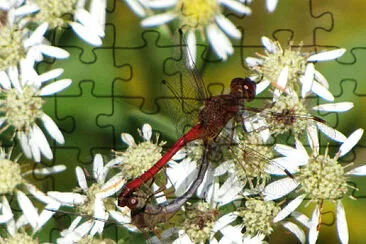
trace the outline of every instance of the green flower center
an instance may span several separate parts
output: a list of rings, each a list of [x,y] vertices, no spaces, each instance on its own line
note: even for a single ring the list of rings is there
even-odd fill
[[[20,165],[7,159],[0,159],[0,177],[1,181],[0,186],[0,194],[4,194],[11,193],[15,190],[16,186],[22,183],[22,178]]]
[[[12,236],[7,237],[9,238],[1,238],[0,236],[0,243],[13,244],[37,244],[40,242],[37,240],[33,240],[33,238],[27,234],[25,233],[16,233]]]
[[[122,153],[122,163],[120,166],[122,171],[125,175],[125,178],[130,179],[135,178],[140,175],[147,170],[161,158],[162,146],[164,143],[157,145],[149,141],[145,141],[138,144],[134,146],[129,146],[126,151]]]
[[[281,72],[284,67],[288,66],[288,81],[286,86],[296,91],[298,91],[300,87],[299,78],[304,74],[307,62],[306,59],[308,55],[300,52],[300,48],[297,50],[292,50],[292,46],[290,43],[289,48],[283,51],[280,44],[276,41],[275,44],[280,51],[273,53],[268,53],[266,50],[266,56],[262,55],[258,55],[263,61],[263,66],[253,68],[263,74],[264,78],[268,80],[273,83],[276,83]]]
[[[308,197],[312,199],[327,200],[333,200],[341,198],[347,193],[347,185],[343,167],[334,159],[332,159],[327,156],[320,155],[309,160],[308,164],[301,168],[299,174],[296,178],[301,184],[302,189],[306,193]]]
[[[31,126],[35,123],[36,119],[41,117],[43,113],[42,106],[44,102],[41,97],[38,96],[35,88],[29,86],[25,86],[22,93],[21,93],[15,89],[3,90],[6,99],[3,103],[1,110],[5,115],[7,119],[8,124],[16,128],[17,131],[28,131]]]
[[[0,27],[0,70],[5,70],[10,67],[15,66],[23,59],[24,59],[26,55],[26,51],[23,45],[23,34],[21,30],[14,26],[12,27],[8,26]]]
[[[266,201],[255,199],[248,199],[245,204],[245,209],[239,211],[239,216],[242,217],[244,228],[243,228],[245,235],[252,237],[258,234],[270,235],[273,230],[272,225],[272,221],[275,216],[279,213],[280,207],[276,206],[275,202],[271,201]]]
[[[259,134],[245,134],[240,140],[239,145],[234,148],[235,152],[235,158],[236,163],[235,165],[237,169],[236,171],[240,178],[244,181],[248,179],[250,184],[254,188],[264,183],[269,179],[269,175],[264,171],[266,167],[268,162],[274,155],[272,148],[268,145],[262,144]],[[256,182],[252,181],[256,178]]]
[[[35,0],[36,4],[39,6],[40,10],[36,15],[37,22],[42,23],[46,22],[49,23],[49,28],[63,27],[69,22],[71,18],[75,11],[76,5],[77,0],[61,0],[63,1],[55,0]]]
[[[212,229],[216,221],[217,211],[211,209],[208,203],[202,202],[198,202],[191,208],[187,210],[187,217],[184,222],[184,226],[183,228],[193,243],[205,243],[205,241],[209,239],[212,232]]]
[[[264,114],[268,114],[267,118],[267,122],[269,125],[271,133],[275,135],[283,134],[291,130],[295,135],[300,135],[306,130],[308,123],[308,118],[307,120],[308,113],[304,104],[298,98],[291,96],[281,96],[272,107],[263,111]]]
[[[180,4],[177,4],[178,8],[177,9],[180,14],[181,22],[185,25],[189,26],[190,28],[194,28],[203,27],[214,21],[214,16],[221,12],[218,4],[216,0],[181,0]]]

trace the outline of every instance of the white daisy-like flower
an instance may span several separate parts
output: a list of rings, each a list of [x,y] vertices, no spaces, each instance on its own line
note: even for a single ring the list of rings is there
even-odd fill
[[[93,241],[94,237],[92,235],[88,235],[93,226],[93,221],[91,220],[86,221],[82,223],[81,224],[82,217],[78,216],[73,221],[70,225],[68,229],[63,230],[60,234],[61,234],[61,237],[57,239],[57,244],[81,243],[93,243]],[[114,240],[107,238],[98,237],[96,240],[99,242],[108,243],[116,243]]]
[[[30,20],[41,24],[47,23],[49,28],[53,29],[57,28],[61,28],[69,25],[78,36],[86,42],[94,46],[101,46],[102,42],[101,38],[103,38],[105,34],[104,29],[105,29],[106,7],[106,0],[91,0],[89,6],[89,12],[85,8],[85,0],[65,0],[61,1],[55,0],[35,0],[29,2],[22,7],[25,9],[32,9],[35,14]]]
[[[348,231],[346,217],[343,205],[341,200],[347,195],[348,188],[353,188],[346,183],[349,176],[366,176],[366,166],[361,166],[345,172],[345,166],[338,164],[338,159],[348,153],[358,142],[361,138],[363,133],[363,129],[358,129],[349,136],[340,147],[338,151],[332,159],[328,155],[328,149],[324,155],[319,155],[319,147],[312,144],[312,152],[309,156],[302,144],[296,139],[296,148],[291,147],[279,144],[275,146],[275,150],[284,156],[275,160],[289,170],[293,174],[295,179],[287,177],[273,182],[266,186],[263,193],[266,200],[272,200],[281,198],[292,192],[296,189],[301,194],[293,200],[289,202],[287,206],[282,209],[275,218],[275,222],[282,220],[293,212],[303,201],[305,197],[316,204],[311,221],[309,233],[309,243],[315,243],[319,230],[319,224],[321,220],[321,215],[320,211],[323,207],[323,202],[327,200],[336,204],[337,211],[336,216],[338,236],[342,243],[348,243]],[[272,172],[276,175],[280,172]]]
[[[133,136],[127,133],[121,133],[121,141],[128,145],[128,148],[123,152],[115,151],[115,155],[116,157],[111,163],[120,168],[122,173],[126,179],[133,179],[139,176],[146,171],[160,159],[162,155],[163,146],[166,142],[163,141],[159,142],[159,136],[157,133],[155,139],[155,144],[152,140],[152,128],[149,124],[145,124],[142,126],[142,130],[137,130],[144,141],[137,144],[134,139]]]
[[[115,206],[116,198],[110,197],[120,190],[125,183],[125,180],[120,173],[115,175],[107,181],[105,180],[110,169],[109,164],[104,166],[102,155],[98,154],[94,157],[93,164],[93,178],[97,181],[88,187],[85,174],[82,168],[78,167],[76,169],[76,174],[80,192],[65,192],[49,191],[47,194],[55,199],[65,206],[75,207],[79,214],[94,217],[93,225],[88,234],[94,236],[97,233],[102,234],[105,222],[109,217],[110,211],[115,210]]]
[[[64,59],[69,57],[69,53],[61,48],[51,46],[44,36],[48,26],[47,22],[39,26],[33,31],[32,31],[22,24],[17,22],[15,14],[17,10],[11,9],[7,14],[6,23],[1,25],[0,30],[0,72],[6,71],[10,76],[12,72],[16,72],[19,68],[23,77],[28,77],[36,75],[33,67],[35,62],[39,62],[43,60],[43,55],[58,59]]]
[[[34,175],[42,176],[46,176],[58,173],[63,171],[67,168],[63,165],[59,165],[50,167],[44,167],[34,168],[33,164],[18,163],[18,158],[14,161],[10,159],[10,154],[6,154],[4,149],[0,147],[0,179],[1,177],[0,189],[2,209],[0,216],[0,223],[6,223],[13,218],[13,214],[9,206],[7,196],[17,195],[17,202],[25,217],[35,231],[39,230],[52,216],[55,212],[47,210],[48,208],[57,210],[60,206],[60,204],[51,198],[47,196],[34,185],[29,182],[33,181],[26,178]],[[24,192],[32,195],[39,201],[46,205],[45,209],[39,215],[37,210],[33,205],[31,200],[26,196]]]
[[[281,209],[278,204],[272,201],[265,201],[261,199],[253,198],[245,199],[245,207],[238,208],[237,210],[221,217],[221,218],[226,220],[224,226],[219,230],[223,235],[223,239],[231,243],[265,243],[264,238],[270,236],[277,224],[273,222],[275,216],[279,213]],[[288,221],[282,221],[281,224],[298,238],[301,243],[305,243],[305,233],[300,227],[293,223]],[[239,219],[240,222],[236,224],[229,224]]]
[[[9,128],[15,131],[15,134],[19,141],[25,155],[29,158],[33,158],[36,162],[40,162],[41,154],[48,159],[53,159],[53,154],[48,142],[44,134],[37,123],[41,122],[46,129],[49,135],[59,143],[64,144],[64,137],[53,120],[46,114],[42,111],[42,107],[45,102],[43,98],[57,93],[68,87],[71,83],[71,79],[64,79],[45,85],[48,80],[56,78],[62,74],[63,69],[57,69],[49,71],[38,76],[37,74],[31,77],[20,77],[17,70],[10,69],[8,75],[2,71],[0,73],[0,82],[2,98],[0,108],[0,124],[3,131]]]
[[[290,131],[297,137],[305,133],[306,131],[309,141],[318,142],[318,130],[331,139],[338,142],[343,142],[347,139],[341,132],[329,126],[319,118],[312,116],[305,104],[305,99],[299,99],[295,92],[291,95],[283,95],[278,97],[271,107],[265,109],[258,114],[261,115],[263,129],[267,127],[272,135],[277,135],[284,134]],[[345,112],[353,108],[353,102],[341,102],[339,103],[330,103],[314,106],[311,110],[330,113],[336,113]]]
[[[33,235],[40,230],[42,226],[37,227],[39,228],[35,228],[31,225],[38,220],[35,219],[39,216],[33,215],[33,221],[28,221],[27,217],[23,214],[16,220],[12,217],[6,224],[6,231],[3,231],[0,236],[0,243],[16,243],[39,244],[38,236]],[[32,212],[37,212],[37,209],[31,204],[27,206],[28,210]],[[29,231],[29,224],[33,228],[31,234]],[[28,201],[27,197],[24,194],[25,198],[24,202]]]
[[[223,15],[222,8],[225,7],[240,15],[248,15],[251,13],[251,9],[243,4],[235,0],[198,0],[194,1],[188,0],[158,0],[156,1],[148,1],[144,2],[144,6],[149,9],[163,11],[165,12],[146,17],[141,23],[142,27],[156,27],[170,22],[177,19],[179,23],[178,26],[183,28],[183,31],[186,32],[187,44],[187,65],[190,69],[194,67],[196,56],[196,32],[200,32],[201,36],[203,40],[207,39],[213,50],[220,59],[225,60],[235,52],[228,36],[235,39],[241,39],[241,33],[231,21]]]
[[[258,73],[258,79],[262,77],[262,81],[257,86],[257,95],[271,84],[275,89],[275,93],[288,90],[294,91],[299,95],[306,97],[309,93],[313,93],[328,101],[334,101],[334,96],[328,91],[328,83],[325,77],[320,72],[315,69],[314,62],[320,62],[334,60],[342,56],[347,51],[343,48],[313,54],[301,52],[300,48],[297,50],[292,50],[293,46],[291,42],[288,49],[283,50],[279,42],[270,40],[269,38],[263,36],[261,40],[263,45],[265,48],[265,55],[256,53],[258,57],[250,57],[246,58],[246,62],[250,69]]]

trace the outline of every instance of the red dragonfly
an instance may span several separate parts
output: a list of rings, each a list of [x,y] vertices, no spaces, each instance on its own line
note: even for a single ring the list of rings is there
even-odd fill
[[[131,194],[142,185],[153,178],[170,160],[179,150],[189,142],[200,139],[202,139],[205,144],[209,144],[219,135],[221,131],[230,120],[236,117],[243,108],[245,102],[249,102],[255,98],[256,90],[256,86],[255,82],[248,78],[234,78],[231,82],[231,89],[230,93],[211,97],[205,100],[205,107],[200,111],[199,116],[198,123],[176,142],[169,151],[165,153],[161,159],[147,171],[124,186],[118,197],[118,205],[122,207],[128,206]]]

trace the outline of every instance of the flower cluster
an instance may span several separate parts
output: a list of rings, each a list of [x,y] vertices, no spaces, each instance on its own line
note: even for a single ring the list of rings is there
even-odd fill
[[[101,154],[93,155],[92,170],[78,166],[74,169],[78,186],[66,193],[53,189],[44,193],[34,179],[38,176],[46,177],[67,170],[64,165],[45,166],[43,159],[53,160],[53,149],[46,136],[60,144],[66,142],[62,130],[43,109],[47,97],[61,92],[72,84],[71,79],[59,78],[65,70],[58,68],[40,73],[36,65],[50,58],[58,60],[69,58],[67,50],[52,45],[47,39],[47,32],[71,28],[85,43],[100,47],[104,36],[106,0],[28,0],[0,1],[0,135],[12,144],[10,148],[0,147],[0,224],[5,228],[0,237],[0,243],[39,243],[36,236],[57,211],[69,211],[75,214],[68,228],[60,231],[56,243],[117,243],[103,236],[107,222],[112,222],[131,232],[150,231],[156,234],[147,241],[154,243],[266,243],[279,226],[286,228],[302,243],[315,243],[322,228],[324,211],[328,202],[334,204],[336,209],[335,220],[339,241],[348,244],[349,236],[345,210],[342,200],[347,197],[355,199],[350,190],[359,190],[348,182],[352,176],[366,176],[366,166],[352,167],[352,163],[345,164],[340,160],[351,151],[362,138],[363,129],[357,129],[348,136],[332,127],[323,119],[312,114],[311,110],[329,113],[342,113],[354,108],[352,102],[333,102],[337,98],[330,91],[330,84],[318,70],[317,63],[336,60],[347,51],[341,48],[316,53],[302,51],[302,43],[297,47],[290,41],[286,49],[277,41],[262,36],[264,51],[253,57],[246,57],[245,62],[251,73],[248,79],[257,82],[255,91],[244,85],[229,94],[214,97],[225,101],[219,106],[224,104],[223,119],[212,116],[209,121],[199,115],[200,121],[166,153],[163,147],[166,143],[160,139],[149,124],[144,124],[138,131],[143,141],[138,142],[128,133],[121,133],[121,141],[128,147],[122,151],[115,151],[112,159],[107,162]],[[234,0],[124,0],[126,4],[142,19],[141,24],[144,28],[157,27],[167,24],[178,27],[184,35],[188,69],[195,69],[197,40],[206,41],[219,59],[226,60],[235,52],[230,39],[242,39],[242,32],[229,20],[227,10],[239,16],[249,16],[252,11],[247,5],[252,1]],[[241,103],[245,92],[260,94],[265,91],[272,99],[262,108],[248,108],[245,112]],[[13,156],[12,151],[17,142],[27,161]],[[267,12],[275,11],[278,0],[266,0]],[[311,207],[312,217],[299,212],[300,207]],[[322,146],[327,139],[339,149],[333,153],[329,144]],[[310,99],[315,98],[327,102],[313,106]],[[216,128],[208,128],[216,118],[219,122]],[[233,102],[235,106],[228,106],[227,101]]]

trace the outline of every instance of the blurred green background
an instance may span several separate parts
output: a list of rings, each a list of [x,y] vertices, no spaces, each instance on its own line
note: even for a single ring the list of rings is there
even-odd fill
[[[70,78],[74,81],[71,87],[57,96],[48,99],[45,108],[58,124],[64,134],[66,141],[65,145],[53,144],[55,159],[51,162],[43,161],[47,164],[64,164],[68,167],[67,171],[53,178],[44,179],[44,186],[62,191],[70,191],[76,184],[74,169],[77,164],[89,168],[94,153],[102,153],[107,161],[112,157],[111,149],[121,150],[125,147],[120,140],[120,132],[129,132],[139,141],[137,130],[145,123],[149,123],[170,145],[177,137],[174,120],[170,119],[166,112],[160,111],[158,105],[163,101],[155,100],[162,95],[160,83],[162,79],[171,80],[175,78],[163,72],[164,60],[173,56],[172,37],[165,28],[147,30],[140,27],[140,19],[121,1],[108,0],[106,34],[102,47],[94,48],[80,41],[70,30],[66,30],[62,35],[51,33],[49,37],[54,43],[66,49],[71,55],[68,60],[40,63],[39,70],[61,67],[65,69],[63,78]],[[347,136],[359,127],[366,128],[365,98],[366,90],[366,36],[365,21],[366,6],[364,0],[338,1],[302,1],[280,0],[276,10],[271,14],[266,13],[263,0],[255,0],[251,6],[253,13],[249,17],[228,16],[243,32],[243,39],[239,41],[233,40],[235,54],[223,63],[216,60],[215,56],[205,52],[206,46],[203,42],[198,48],[198,53],[207,60],[200,58],[198,62],[202,77],[213,93],[220,91],[221,86],[214,84],[223,84],[227,86],[233,77],[247,75],[248,71],[244,65],[244,59],[249,56],[255,56],[255,52],[263,53],[260,41],[261,35],[280,40],[283,47],[287,46],[288,40],[292,39],[296,45],[303,41],[303,51],[319,51],[329,48],[342,47],[347,49],[347,53],[337,61],[320,63],[315,66],[330,82],[330,91],[336,96],[336,102],[353,101],[356,107],[349,112],[338,115],[319,115],[334,125]],[[366,217],[366,179],[352,179],[361,190],[354,195],[361,197],[356,201],[345,198],[344,203],[347,215],[351,243],[365,243],[363,222]],[[334,224],[330,226],[322,226],[318,243],[338,243]],[[295,237],[279,227],[271,237],[271,243],[296,243]],[[355,166],[365,163],[365,140],[363,137],[356,151],[356,155],[347,156],[346,161],[355,160]],[[310,217],[313,205],[301,209]],[[324,222],[330,223],[332,219],[330,214],[324,216]],[[112,226],[109,234],[114,236],[118,227]],[[53,230],[50,237],[54,240],[58,231]],[[119,229],[118,236],[127,235],[125,231]],[[55,227],[60,228],[62,224],[58,220]],[[329,210],[334,210],[333,205],[329,205]],[[263,99],[256,103],[260,107]]]

